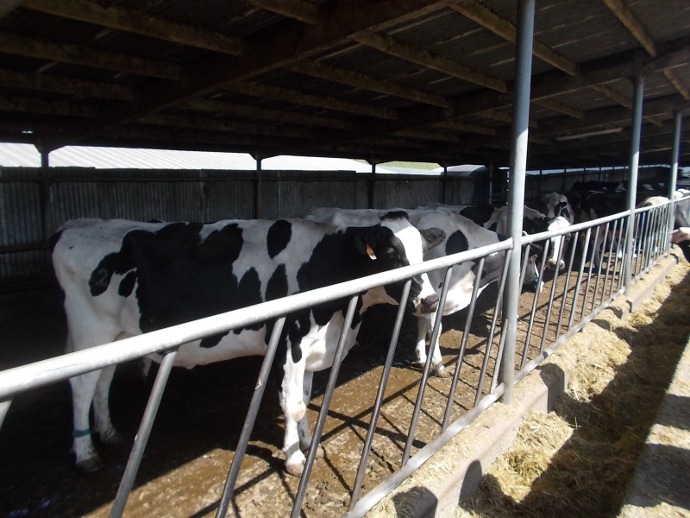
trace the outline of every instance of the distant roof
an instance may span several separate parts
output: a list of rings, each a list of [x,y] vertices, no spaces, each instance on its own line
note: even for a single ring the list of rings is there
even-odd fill
[[[258,167],[256,161],[250,154],[213,152],[148,149],[133,149],[102,147],[67,146],[54,151],[49,156],[49,167],[83,167],[101,169],[126,168],[149,169],[181,169],[254,170]],[[372,166],[366,163],[350,159],[302,156],[276,156],[262,160],[261,168],[265,170],[337,170],[361,172],[371,172]],[[40,167],[41,163],[40,154],[32,144],[0,143],[0,167]],[[377,172],[392,172],[378,165]]]

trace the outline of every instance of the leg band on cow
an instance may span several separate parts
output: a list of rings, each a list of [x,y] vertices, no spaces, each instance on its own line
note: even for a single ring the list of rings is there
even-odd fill
[[[91,432],[90,428],[86,428],[88,429],[78,430],[74,430],[73,433],[73,437],[75,438],[79,438],[87,436],[91,434]]]

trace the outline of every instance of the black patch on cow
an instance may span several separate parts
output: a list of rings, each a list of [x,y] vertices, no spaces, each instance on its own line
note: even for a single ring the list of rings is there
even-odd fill
[[[119,294],[128,297],[137,280],[136,295],[141,314],[139,327],[145,332],[232,310],[261,301],[261,294],[258,284],[258,275],[255,270],[248,271],[239,283],[233,272],[233,263],[239,256],[243,244],[242,231],[236,223],[211,232],[203,241],[200,234],[201,224],[176,223],[166,226],[155,232],[137,230],[127,233],[118,252],[107,255],[92,272],[89,284],[93,295],[98,295],[107,289],[113,274],[128,274],[119,285]],[[203,345],[208,346],[214,341],[211,337]]]
[[[463,209],[459,212],[459,214],[471,220],[480,226],[484,226],[485,223],[488,222],[496,208],[491,205],[483,205],[479,206],[470,206]],[[495,231],[495,227],[493,230]]]
[[[128,297],[132,294],[137,279],[137,275],[135,271],[130,271],[121,281],[118,290],[118,294],[123,297]]]
[[[469,244],[467,238],[462,230],[457,230],[450,235],[447,240],[446,245],[446,255],[451,255],[457,253],[463,252],[469,250]]]
[[[291,234],[292,227],[291,223],[285,220],[278,220],[272,224],[267,233],[267,249],[270,257],[273,258],[286,248],[291,239],[292,233]]]
[[[288,282],[286,272],[286,268],[284,264],[280,264],[274,271],[267,283],[265,299],[268,301],[280,298],[286,296],[288,293]]]
[[[523,219],[523,230],[529,234],[533,234],[541,232],[548,230],[548,226],[553,219],[549,219],[544,216],[542,217],[533,218],[525,217]]]

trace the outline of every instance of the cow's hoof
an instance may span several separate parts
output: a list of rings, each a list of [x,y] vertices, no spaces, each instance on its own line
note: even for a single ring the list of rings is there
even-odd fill
[[[302,474],[304,470],[304,466],[301,462],[297,464],[290,464],[286,463],[285,466],[287,473],[293,476],[297,477],[301,477]]]
[[[324,458],[325,454],[325,453],[324,449],[322,445],[318,445],[316,453],[316,457],[317,459],[321,459]]]
[[[115,430],[112,429],[102,434],[99,434],[100,439],[103,444],[110,446],[121,446],[124,442],[124,436]]]
[[[78,471],[84,474],[91,474],[99,471],[102,469],[103,465],[99,457],[90,458],[79,461],[77,461],[75,465]]]
[[[434,375],[440,378],[450,378],[451,376],[449,372],[442,363],[440,365],[434,368]]]

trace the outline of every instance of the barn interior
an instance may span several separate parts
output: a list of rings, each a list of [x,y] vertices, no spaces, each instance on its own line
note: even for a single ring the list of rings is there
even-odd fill
[[[14,292],[34,287],[38,271],[45,282],[48,235],[56,226],[79,210],[115,214],[152,205],[151,193],[142,186],[160,183],[161,177],[138,170],[101,175],[93,170],[61,172],[52,167],[50,153],[67,145],[250,153],[258,162],[277,155],[338,157],[362,160],[373,167],[392,161],[436,163],[447,169],[464,164],[480,164],[503,178],[511,165],[515,111],[517,41],[522,26],[513,0],[212,0],[205,2],[146,0],[8,0],[0,3],[0,142],[33,144],[42,156],[43,167],[34,172],[0,167],[1,235],[0,286]],[[650,171],[649,178],[666,178],[674,165],[681,171],[690,167],[690,134],[682,123],[690,108],[690,3],[683,0],[536,0],[530,77],[528,146],[525,167],[531,171],[560,171],[559,175],[543,175],[549,189],[560,190],[584,171],[612,170],[616,181],[626,182],[633,161]],[[379,206],[393,199],[362,185],[372,180],[345,171],[315,180],[308,172],[277,175],[227,171],[197,178],[207,182],[227,179],[252,185],[244,192],[216,200],[217,205],[192,215],[206,219],[219,218],[229,199],[239,216],[254,217],[263,196],[262,216],[298,215],[312,199],[342,201],[348,185],[360,189],[347,200],[358,206]],[[44,458],[30,466],[61,465],[50,487],[66,484],[74,494],[91,493],[98,505],[107,506],[120,472],[109,472],[102,486],[71,477],[63,436],[39,449]],[[449,176],[440,187],[434,179],[378,180],[385,192],[416,181],[417,193],[433,193],[439,201],[458,202],[469,185]],[[47,334],[64,325],[52,292],[39,301],[13,298],[13,306],[27,316],[39,307],[48,310],[45,331],[31,322],[40,340],[55,348],[55,337]],[[153,455],[165,460],[142,475],[148,482],[192,457],[189,451],[166,457],[196,424],[189,422],[156,446]],[[280,196],[307,199],[302,205],[271,205],[270,185],[302,179],[307,183]],[[187,194],[181,190],[168,198],[170,212],[136,212],[136,218],[185,217]],[[50,395],[52,429],[65,431],[67,417],[56,410],[68,396],[59,390]],[[204,455],[219,443],[227,448],[228,438],[218,431],[193,448],[193,455]],[[82,189],[76,202],[58,188],[66,178],[81,188],[96,180],[108,188]],[[218,409],[205,401],[198,409],[209,428]],[[40,431],[45,423],[23,409],[16,415]],[[66,499],[58,508],[86,513],[95,509]],[[15,366],[32,355],[16,349],[6,361]],[[180,399],[190,386],[203,385],[199,374],[182,382]],[[634,125],[636,101],[642,105],[640,132]],[[209,377],[219,386],[225,374],[218,368]],[[144,401],[140,386],[124,397]],[[119,467],[127,461],[120,452],[109,457]],[[269,455],[268,467],[255,478],[277,471]],[[295,490],[295,484],[280,480],[275,487]],[[248,384],[240,378],[224,395]],[[264,178],[261,195],[257,189],[256,176]],[[470,186],[474,199],[486,196]],[[135,418],[128,416],[130,429],[136,428]],[[11,339],[27,340],[14,330]],[[175,409],[167,409],[172,424]]]

